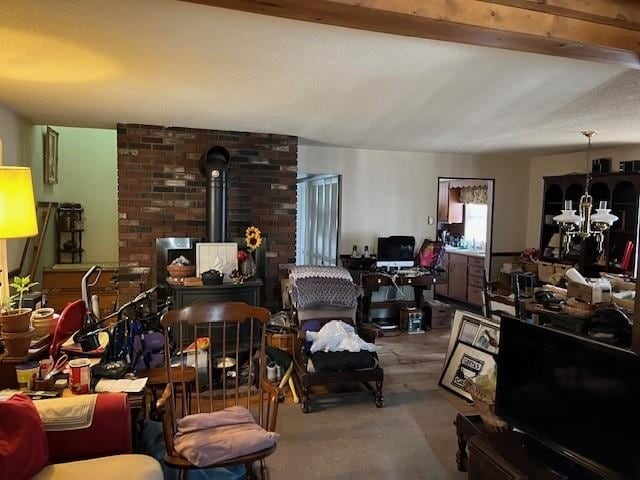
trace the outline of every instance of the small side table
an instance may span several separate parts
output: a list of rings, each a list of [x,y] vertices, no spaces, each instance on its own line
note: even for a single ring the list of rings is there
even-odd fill
[[[454,422],[458,440],[458,450],[456,453],[456,462],[458,470],[466,473],[467,469],[468,460],[467,445],[472,436],[488,432],[480,416],[476,414],[466,414],[458,413]]]

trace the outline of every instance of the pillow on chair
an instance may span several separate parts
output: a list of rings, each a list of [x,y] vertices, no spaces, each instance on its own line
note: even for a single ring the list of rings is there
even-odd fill
[[[23,395],[15,395],[7,401],[0,401],[0,480],[13,480],[23,478],[31,478],[47,465],[49,455],[47,439],[41,419],[31,399]]]
[[[177,452],[191,463],[199,467],[205,467],[228,461],[264,450],[274,446],[279,435],[264,429],[256,423],[250,411],[240,406],[233,406],[217,412],[196,414],[187,416],[177,421],[178,432],[174,439],[174,446]]]

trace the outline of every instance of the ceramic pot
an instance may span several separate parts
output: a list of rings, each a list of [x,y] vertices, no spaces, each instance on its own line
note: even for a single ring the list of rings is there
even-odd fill
[[[15,310],[10,313],[5,313],[0,316],[0,324],[2,327],[2,332],[9,333],[23,333],[28,331],[30,327],[30,319],[32,310],[27,308],[23,308],[21,309]]]
[[[222,283],[224,275],[223,273],[216,270],[209,270],[201,274],[202,281],[204,285],[217,285]]]
[[[22,357],[27,355],[32,339],[35,333],[33,327],[30,327],[27,332],[17,333],[11,333],[3,332],[2,339],[6,348],[8,356],[13,357]]]

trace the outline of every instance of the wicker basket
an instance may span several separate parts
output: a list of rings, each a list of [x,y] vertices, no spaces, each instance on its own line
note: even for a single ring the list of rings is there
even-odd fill
[[[172,279],[181,281],[185,278],[194,276],[195,272],[195,265],[188,265],[172,264],[167,266],[167,270]]]
[[[293,355],[294,348],[294,344],[295,334],[291,333],[278,334],[274,333],[275,334],[267,334],[267,345],[287,352]]]
[[[508,424],[495,414],[495,403],[494,399],[488,397],[482,393],[474,382],[468,379],[466,379],[464,384],[466,392],[469,392],[476,407],[486,427],[490,431],[495,432],[508,430]]]

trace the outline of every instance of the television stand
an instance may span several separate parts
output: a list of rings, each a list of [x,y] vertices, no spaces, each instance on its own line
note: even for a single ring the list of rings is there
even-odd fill
[[[548,448],[527,435],[517,431],[506,431],[502,432],[484,432],[473,436],[469,439],[468,480],[598,480],[603,478],[612,479],[622,478],[614,473],[601,467],[594,465],[589,466],[577,463],[568,457]]]

